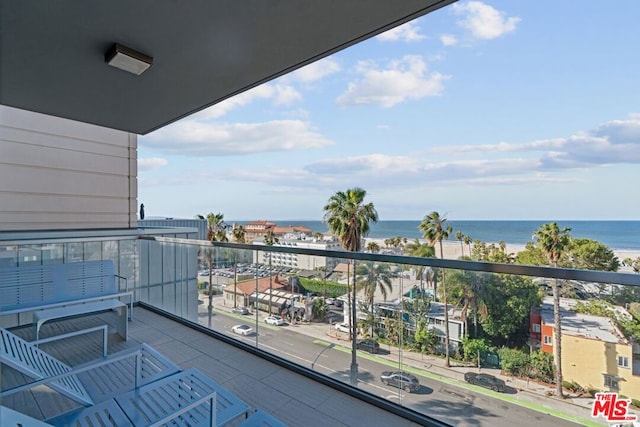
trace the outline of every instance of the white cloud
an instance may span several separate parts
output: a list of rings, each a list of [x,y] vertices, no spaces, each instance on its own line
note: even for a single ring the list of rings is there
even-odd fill
[[[453,46],[459,43],[456,37],[452,35],[448,34],[441,34],[440,39],[441,43],[445,46]]]
[[[377,36],[377,39],[381,41],[396,41],[413,42],[422,40],[426,38],[424,35],[420,34],[419,28],[414,21],[411,21],[387,31]]]
[[[291,86],[283,85],[276,85],[275,88],[276,92],[274,100],[274,105],[288,105],[294,102],[302,99],[301,93]]]
[[[605,123],[590,131],[578,132],[566,138],[556,138],[516,144],[505,143],[477,145],[464,145],[449,147],[437,147],[429,150],[430,153],[478,153],[543,152],[540,158],[541,166],[551,169],[562,169],[588,166],[621,163],[640,163],[640,114],[630,114],[627,120],[616,120]]]
[[[341,68],[339,64],[336,60],[329,58],[324,58],[301,68],[282,78],[286,81],[290,81],[308,84],[319,80],[329,75],[339,72]]]
[[[137,162],[139,171],[146,171],[154,169],[168,165],[168,160],[163,158],[139,158]]]
[[[493,39],[515,30],[520,18],[516,17],[506,17],[505,13],[479,1],[469,1],[454,4],[451,10],[457,15],[461,15],[462,19],[457,24],[469,31],[473,37],[480,39]]]
[[[358,64],[358,71],[364,75],[360,80],[350,83],[347,90],[337,98],[337,104],[342,106],[351,105],[364,105],[373,104],[388,108],[405,101],[440,95],[443,90],[443,82],[450,77],[436,72],[431,73],[427,75],[427,65],[420,55],[408,55],[398,60],[393,61],[384,69],[377,69],[373,63],[364,61]]]
[[[259,123],[216,124],[206,123],[190,120],[185,120],[173,124],[139,139],[140,145],[150,147],[168,153],[190,156],[194,155],[203,156],[217,156],[247,154],[262,152],[285,151],[323,147],[334,143],[312,129],[308,123],[298,120],[282,120]]]

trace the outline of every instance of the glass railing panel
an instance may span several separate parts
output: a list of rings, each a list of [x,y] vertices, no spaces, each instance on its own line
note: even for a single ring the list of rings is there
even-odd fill
[[[472,406],[479,419],[497,417],[519,425],[576,425],[590,425],[589,404],[595,391],[614,391],[640,402],[640,346],[634,343],[640,329],[633,317],[640,299],[640,275],[424,258],[273,247],[225,244],[182,244],[190,245],[197,258],[196,279],[174,283],[172,292],[164,291],[164,298],[175,299],[180,292],[187,301],[195,289],[197,314],[160,298],[144,300],[190,319],[215,331],[352,386],[455,425],[464,422],[463,409]],[[566,395],[579,408],[562,420],[544,413],[544,401],[555,408],[553,376],[553,300],[549,292],[557,279],[562,299],[562,356]],[[473,384],[464,374],[491,374],[498,380],[495,384]],[[588,316],[606,313],[603,302],[612,302],[610,317],[597,322]],[[180,252],[175,248],[150,248],[150,252]],[[612,336],[597,331],[611,324]],[[297,264],[292,265],[287,255],[297,255]],[[496,410],[498,403],[509,408],[507,412]],[[449,367],[446,361],[448,331]],[[154,246],[176,244],[151,242]],[[188,263],[186,257],[176,267]],[[595,368],[588,360],[597,360]]]

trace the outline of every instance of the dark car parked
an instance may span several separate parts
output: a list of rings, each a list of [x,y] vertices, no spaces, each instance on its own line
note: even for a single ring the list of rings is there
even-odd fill
[[[506,385],[504,381],[493,376],[488,374],[479,374],[470,372],[466,372],[464,376],[465,381],[472,384],[484,387],[490,389],[494,391],[504,392],[506,389]]]
[[[393,372],[391,371],[385,371],[381,374],[380,378],[383,383],[387,385],[391,385],[402,389],[408,392],[416,392],[420,389],[420,385],[418,379],[413,375],[409,373],[400,371]]]
[[[378,353],[380,347],[378,342],[372,339],[358,339],[356,342],[356,348],[362,350],[368,351],[370,353]]]
[[[246,315],[250,314],[249,310],[245,307],[236,307],[232,309],[232,312],[236,314]]]

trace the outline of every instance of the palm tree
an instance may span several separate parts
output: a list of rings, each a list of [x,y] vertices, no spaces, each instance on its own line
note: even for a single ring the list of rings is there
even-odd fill
[[[543,224],[534,234],[540,248],[545,254],[550,264],[556,268],[565,250],[569,245],[571,241],[570,232],[571,228],[564,228],[560,230],[556,222]],[[560,297],[559,293],[558,280],[555,279],[552,286],[554,305],[555,352],[556,374],[556,388],[558,397],[563,397],[562,380],[561,347],[561,328],[560,305]]]
[[[232,233],[234,240],[238,243],[246,243],[246,232],[245,228],[241,225],[235,225],[233,229],[232,228]]]
[[[423,232],[423,236],[427,239],[432,246],[437,242],[439,243],[440,253],[440,258],[443,258],[443,246],[442,241],[447,239],[452,231],[452,226],[446,226],[446,219],[437,212],[433,211],[429,215],[425,216],[418,229]],[[450,356],[449,345],[450,341],[448,308],[445,278],[445,269],[441,269],[442,281],[442,292],[444,305],[445,327],[445,355],[446,359],[445,363],[447,367],[450,367]]]
[[[272,276],[271,272],[272,262],[272,254],[270,251],[269,256],[269,314],[272,315]],[[269,246],[273,246],[274,244],[279,243],[279,240],[276,236],[272,230],[268,230],[264,236],[264,240],[265,244]]]
[[[389,266],[385,264],[376,264],[372,263],[361,263],[356,270],[357,277],[356,282],[356,289],[364,291],[364,297],[368,300],[372,320],[374,319],[374,297],[377,290],[382,294],[384,301],[386,301],[388,293],[392,292],[391,273]],[[371,338],[374,338],[374,322],[371,322]]]
[[[463,238],[465,246],[466,244],[468,248],[469,257],[471,257],[471,247],[472,239],[469,235],[465,235]]]
[[[219,241],[227,241],[226,234],[226,230],[227,226],[224,221],[224,214],[211,212],[205,217],[202,215],[196,215],[198,219],[207,219],[207,238],[210,242]],[[208,291],[209,295],[209,299],[208,310],[211,311],[213,307],[212,303],[213,295],[213,290],[212,279],[213,275],[212,271],[213,267],[212,262],[215,251],[215,246],[212,250],[207,250],[209,274],[209,287]]]
[[[329,231],[340,239],[342,246],[346,251],[357,252],[361,250],[363,236],[367,235],[370,229],[369,222],[378,222],[378,215],[372,203],[363,203],[367,192],[358,186],[344,191],[339,191],[331,196],[324,208],[323,220],[328,223]],[[350,332],[352,343],[351,384],[357,386],[356,332],[355,299],[355,270],[351,295]]]
[[[435,257],[435,248],[431,245],[427,243],[422,243],[416,238],[415,241],[407,244],[405,249],[405,253],[410,256],[419,257]],[[421,266],[417,272],[418,277],[420,277],[420,284],[421,292],[424,288],[422,281],[425,275],[431,268],[429,267]],[[435,288],[434,293],[435,295]]]
[[[474,338],[478,338],[478,319],[485,320],[489,314],[487,305],[485,301],[485,295],[481,273],[471,274],[465,271],[459,271],[454,275],[457,279],[453,289],[451,289],[452,285],[451,280],[451,274],[449,277],[449,294],[457,296],[457,307],[460,307],[460,316],[462,321],[465,322],[470,312],[473,316],[474,332]]]
[[[238,243],[245,243],[245,239],[246,231],[242,225],[234,225],[232,232],[233,239]],[[234,307],[237,305],[236,300],[237,278],[237,256],[238,252],[236,249],[234,252]]]
[[[372,253],[377,253],[379,252],[381,248],[380,248],[379,244],[374,241],[369,241],[366,246],[366,251]]]
[[[464,236],[462,232],[463,231],[458,230],[455,234],[455,238],[460,242],[461,250],[461,256],[464,257],[464,248],[463,244]]]

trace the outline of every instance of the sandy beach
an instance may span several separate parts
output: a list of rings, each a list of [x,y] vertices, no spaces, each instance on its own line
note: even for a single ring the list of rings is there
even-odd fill
[[[443,253],[444,259],[456,259],[462,256],[463,250],[465,256],[469,256],[469,247],[463,244],[461,248],[460,241],[443,241]],[[624,259],[628,258],[635,259],[640,257],[640,252],[624,251],[618,251],[614,250],[615,255],[617,256],[621,263]],[[525,245],[507,244],[506,247],[506,252],[514,255],[525,249]],[[381,248],[385,247],[384,239],[374,238],[366,238],[365,241],[366,241],[365,245],[370,241],[376,242]],[[632,272],[631,268],[622,266],[619,271],[622,272]],[[436,244],[436,256],[439,257],[439,249]]]

